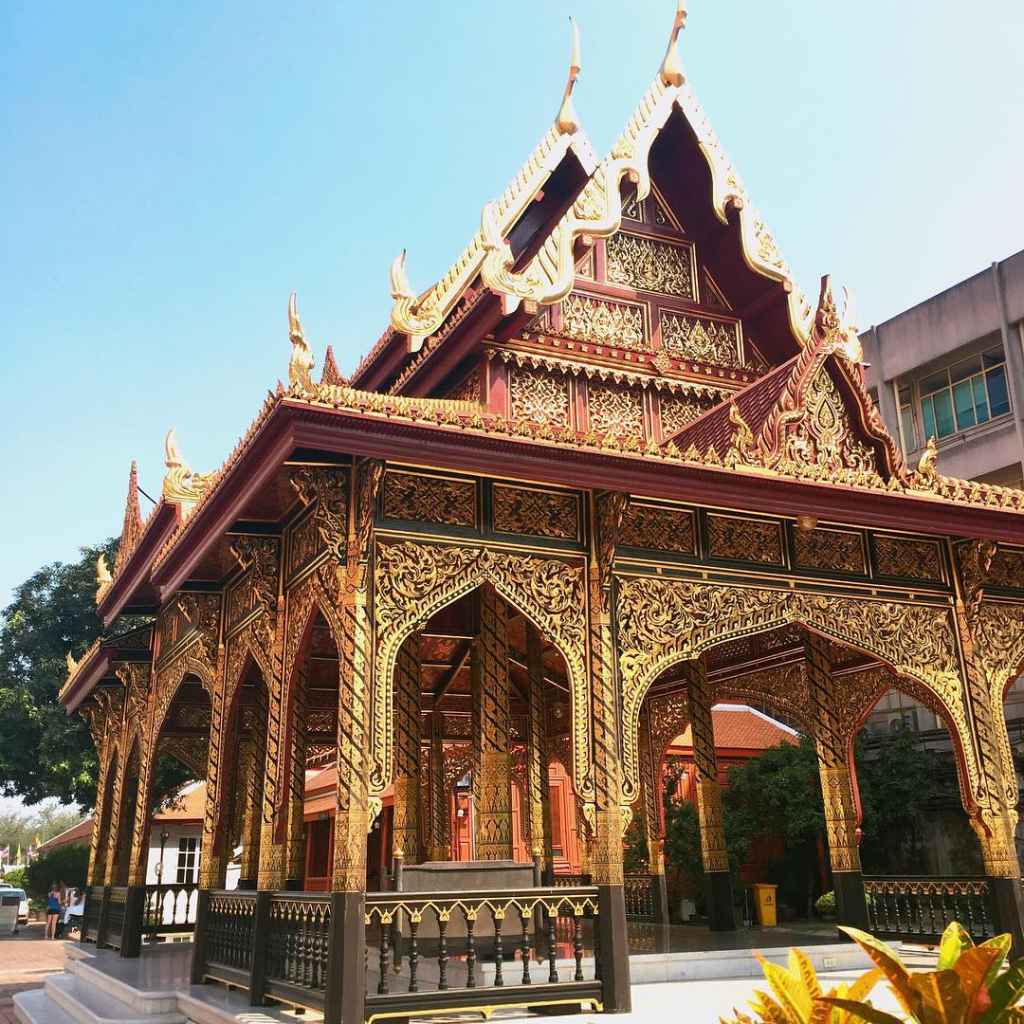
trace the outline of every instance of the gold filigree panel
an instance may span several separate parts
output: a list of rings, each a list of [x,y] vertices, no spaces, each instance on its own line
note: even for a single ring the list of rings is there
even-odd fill
[[[784,564],[782,531],[779,523],[710,513],[707,517],[707,526],[709,553],[712,557],[774,565]]]
[[[600,433],[614,435],[643,435],[643,408],[641,392],[637,390],[591,381],[588,385],[588,410],[591,429]]]
[[[413,632],[420,631],[433,614],[484,583],[490,583],[499,595],[530,618],[559,651],[567,666],[571,687],[573,746],[573,780],[578,794],[590,789],[590,690],[587,667],[586,576],[582,562],[490,551],[484,548],[407,542],[378,545],[375,576],[375,610],[377,629],[377,651],[371,721],[371,793],[381,794],[392,778],[392,694],[395,659],[401,645]]]
[[[675,434],[685,426],[699,417],[711,407],[710,403],[695,398],[679,397],[672,397],[662,394],[659,399],[662,430],[663,437],[669,437]]]
[[[884,534],[874,534],[871,539],[876,570],[881,575],[937,582],[944,582],[943,561],[939,541],[896,537]]]
[[[635,304],[609,301],[571,292],[561,304],[562,322],[561,333],[570,338],[611,347],[642,351],[649,348],[643,307]]]
[[[663,347],[677,357],[728,367],[743,367],[739,323],[691,314],[662,311],[660,315],[661,334]]]
[[[1017,548],[1011,548],[1000,545],[993,556],[989,569],[985,576],[986,584],[1002,587],[1017,589],[1024,589],[1024,550]]]
[[[624,516],[619,535],[619,545],[685,554],[696,554],[694,515],[688,510],[635,502],[631,502]]]
[[[541,371],[523,368],[512,368],[510,375],[511,418],[534,422],[564,425],[569,423],[570,402],[568,379]]]
[[[492,518],[494,531],[499,532],[571,540],[577,540],[580,535],[579,515],[580,503],[577,495],[560,492],[495,484],[492,493]]]
[[[452,390],[448,397],[453,400],[467,401],[480,403],[482,400],[481,374],[479,370],[473,370]]]
[[[291,578],[314,559],[321,550],[319,533],[317,527],[315,514],[310,513],[299,519],[288,532],[287,557],[287,578]]]
[[[637,786],[637,726],[641,703],[651,683],[666,669],[724,641],[798,622],[818,633],[878,657],[898,673],[915,679],[932,691],[958,722],[964,717],[955,633],[949,608],[906,603],[643,577],[621,580],[617,592],[617,614],[622,686],[624,777]]]
[[[388,470],[384,478],[382,511],[385,518],[473,528],[477,523],[477,484],[473,481]]]
[[[807,530],[798,528],[793,535],[794,562],[798,567],[826,571],[837,571],[866,574],[865,552],[862,535],[858,532],[825,528]]]
[[[620,232],[606,239],[606,276],[608,281],[625,286],[693,300],[697,299],[694,281],[692,246],[685,243],[676,243]]]

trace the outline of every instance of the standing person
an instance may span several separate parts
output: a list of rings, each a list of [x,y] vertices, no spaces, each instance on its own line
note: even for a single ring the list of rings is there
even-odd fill
[[[60,891],[57,883],[53,883],[49,892],[47,899],[47,909],[46,938],[51,939],[56,938],[57,925],[60,915],[61,906]]]

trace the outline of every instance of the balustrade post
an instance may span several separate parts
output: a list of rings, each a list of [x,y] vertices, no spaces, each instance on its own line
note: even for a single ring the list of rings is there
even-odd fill
[[[365,1005],[365,974],[364,953],[366,946],[365,921],[365,892],[332,892],[331,897],[331,922],[329,936],[329,968],[324,1005],[324,1024],[359,1024],[363,1021]]]
[[[145,907],[146,889],[145,885],[132,885],[127,888],[125,900],[125,914],[121,938],[120,955],[124,958],[134,958],[140,955],[141,947],[143,918]]]
[[[252,945],[249,990],[251,1005],[263,1005],[266,988],[266,974],[267,944],[270,921],[270,912],[272,893],[268,891],[257,891],[252,932]]]
[[[109,913],[109,905],[110,885],[105,885],[100,887],[100,910],[97,922],[97,929],[95,942],[97,949],[106,943],[108,917]]]
[[[206,889],[199,889],[197,894],[196,919],[193,935],[193,945],[190,972],[191,984],[202,984],[205,975],[206,961],[206,926],[208,918],[210,898],[210,891]]]

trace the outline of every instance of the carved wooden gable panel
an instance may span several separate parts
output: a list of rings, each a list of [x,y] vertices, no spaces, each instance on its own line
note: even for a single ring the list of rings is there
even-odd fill
[[[511,418],[555,425],[567,425],[570,421],[570,391],[568,378],[563,375],[521,367],[512,368],[510,382]]]
[[[588,400],[587,406],[591,429],[600,433],[618,436],[626,435],[643,437],[644,433],[644,420],[643,397],[640,389],[590,381],[587,388]]]

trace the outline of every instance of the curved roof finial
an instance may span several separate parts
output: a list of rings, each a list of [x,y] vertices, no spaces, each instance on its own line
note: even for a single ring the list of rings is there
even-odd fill
[[[687,15],[686,0],[677,0],[677,8],[667,49],[659,70],[659,75],[663,84],[667,86],[681,86],[684,81],[684,76],[677,46],[678,35],[685,26]]]
[[[577,79],[581,70],[581,55],[580,38],[578,26],[574,18],[570,17],[571,34],[572,40],[570,62],[567,82],[560,107],[556,119],[556,126],[560,134],[569,135],[574,134],[579,128],[579,120],[572,101],[572,93]]]
[[[289,363],[289,387],[298,393],[307,395],[315,393],[310,374],[314,364],[313,352],[306,340],[303,327],[298,313],[296,293],[293,291],[290,295],[288,303],[289,336],[292,344],[292,351]]]

